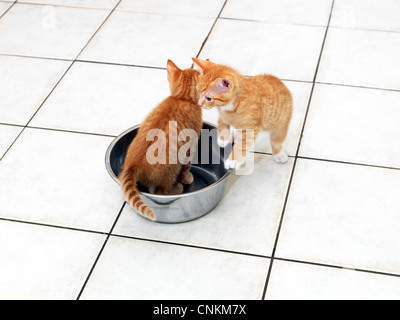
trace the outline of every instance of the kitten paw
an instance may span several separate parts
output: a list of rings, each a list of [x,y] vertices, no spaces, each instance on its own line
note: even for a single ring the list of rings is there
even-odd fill
[[[229,159],[225,161],[225,168],[229,170],[230,169],[234,169],[238,170],[241,166],[243,163],[244,162],[239,162],[235,160],[233,160]]]
[[[189,172],[185,172],[187,173],[183,174],[180,180],[181,183],[186,184],[192,184],[194,180],[193,174]]]
[[[217,142],[220,147],[221,148],[225,148],[230,142],[231,144],[231,139],[223,140],[218,136]]]
[[[280,152],[279,154],[275,155],[273,155],[273,160],[277,163],[283,164],[288,162],[288,155],[284,152]]]

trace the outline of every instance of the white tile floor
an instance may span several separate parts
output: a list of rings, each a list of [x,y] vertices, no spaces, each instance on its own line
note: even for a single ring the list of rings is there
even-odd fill
[[[0,299],[333,299],[400,299],[400,204],[398,197],[400,186],[400,62],[400,8],[397,0],[301,0],[295,2],[278,0],[151,0],[38,0],[0,1],[0,262]],[[255,147],[255,172],[247,176],[231,175],[222,201],[210,214],[196,221],[177,225],[156,224],[140,218],[125,204],[119,187],[107,174],[104,164],[105,150],[116,135],[141,121],[150,110],[168,94],[165,66],[169,58],[182,67],[190,66],[193,55],[232,65],[244,74],[271,73],[285,80],[294,97],[295,111],[289,134],[288,149],[291,158],[287,164],[279,165],[272,162],[267,137],[260,137]],[[215,122],[217,114],[204,111],[204,119]]]

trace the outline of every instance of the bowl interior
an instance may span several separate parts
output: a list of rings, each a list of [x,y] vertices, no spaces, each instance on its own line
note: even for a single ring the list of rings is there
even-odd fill
[[[217,141],[218,133],[216,127],[208,123],[204,123],[202,133],[198,143],[191,167],[191,171],[194,177],[194,182],[190,185],[185,185],[184,193],[188,193],[200,190],[216,182],[225,176],[228,171],[224,166],[224,162],[231,152],[232,144],[223,149],[219,147]],[[115,139],[111,145],[108,152],[106,161],[108,166],[108,170],[113,179],[118,182],[117,178],[120,172],[125,159],[128,148],[138,132],[138,125],[128,130]],[[140,192],[150,192],[144,187],[139,185]]]

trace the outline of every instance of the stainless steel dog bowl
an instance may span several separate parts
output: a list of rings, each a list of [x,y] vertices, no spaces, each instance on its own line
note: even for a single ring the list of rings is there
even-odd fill
[[[139,185],[139,189],[142,200],[154,211],[156,217],[155,221],[165,223],[180,223],[196,219],[208,213],[218,204],[221,199],[225,189],[227,178],[233,170],[226,170],[224,166],[224,162],[231,152],[233,146],[229,144],[226,148],[222,149],[218,146],[217,139],[218,134],[215,126],[209,123],[204,123],[201,137],[200,137],[191,170],[194,177],[194,182],[190,185],[186,185],[183,193],[178,195],[159,195],[151,193]],[[106,167],[108,172],[115,181],[119,183],[118,177],[120,169],[124,162],[127,150],[130,144],[136,136],[139,125],[127,130],[117,137],[111,144],[106,153]]]

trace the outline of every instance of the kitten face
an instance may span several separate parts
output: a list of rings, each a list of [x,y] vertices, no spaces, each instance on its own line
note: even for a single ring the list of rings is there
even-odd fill
[[[211,82],[209,81],[204,81],[204,77],[200,76],[199,82],[197,87],[200,94],[200,97],[198,103],[202,108],[209,109],[215,107],[225,106],[227,104],[232,100],[232,82],[226,78],[218,78]]]
[[[193,58],[195,63],[196,69],[200,71],[200,75],[197,86],[200,95],[198,105],[206,109],[210,109],[214,107],[219,107],[224,106],[230,103],[234,96],[234,83],[235,75],[233,70],[227,67],[215,64],[206,59],[206,61]]]

